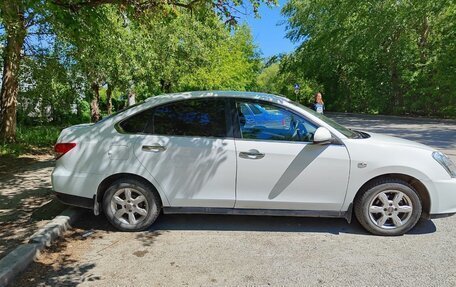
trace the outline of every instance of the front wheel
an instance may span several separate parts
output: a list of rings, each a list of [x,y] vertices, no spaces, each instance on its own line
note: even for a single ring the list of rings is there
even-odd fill
[[[355,215],[362,226],[368,231],[374,234],[392,236],[404,234],[414,227],[421,217],[422,207],[421,201],[416,191],[410,185],[403,181],[391,179],[389,180],[380,180],[369,185],[361,195],[356,198],[354,207]]]
[[[157,194],[146,185],[140,181],[132,179],[122,179],[113,183],[106,191],[103,197],[103,210],[110,223],[116,228],[123,231],[138,231],[143,230],[150,226],[155,221],[159,214],[161,206],[160,205],[160,201]]]

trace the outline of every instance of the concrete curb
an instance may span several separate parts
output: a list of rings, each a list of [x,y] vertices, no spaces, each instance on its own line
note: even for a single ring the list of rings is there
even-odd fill
[[[32,235],[29,241],[29,243],[20,245],[0,260],[0,287],[4,287],[11,283],[16,276],[27,268],[30,263],[32,263],[41,250],[51,245],[52,242],[70,228],[73,223],[82,215],[84,210],[76,208],[70,207],[57,216],[42,228]]]

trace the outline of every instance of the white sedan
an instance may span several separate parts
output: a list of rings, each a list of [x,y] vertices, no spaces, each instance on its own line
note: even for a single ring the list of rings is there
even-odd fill
[[[400,235],[414,227],[420,218],[444,217],[456,213],[456,166],[448,157],[432,148],[415,142],[373,133],[350,130],[329,119],[283,97],[262,93],[215,91],[182,93],[157,96],[104,119],[98,123],[73,126],[63,130],[55,146],[58,159],[52,175],[53,188],[61,202],[93,209],[95,214],[104,213],[113,226],[124,231],[144,230],[154,222],[160,213],[189,213],[327,217],[346,218],[350,223],[353,212],[363,227],[372,233],[380,235]],[[244,115],[241,107],[254,106],[263,111],[272,111],[257,117]]]

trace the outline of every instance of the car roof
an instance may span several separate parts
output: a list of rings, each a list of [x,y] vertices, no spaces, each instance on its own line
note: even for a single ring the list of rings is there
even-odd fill
[[[198,98],[227,97],[238,98],[255,99],[273,102],[280,103],[287,102],[291,101],[285,97],[271,94],[258,92],[236,91],[216,91],[198,91],[184,92],[168,94],[164,94],[148,98],[145,102],[150,103],[154,105],[169,102],[181,100],[185,99]]]

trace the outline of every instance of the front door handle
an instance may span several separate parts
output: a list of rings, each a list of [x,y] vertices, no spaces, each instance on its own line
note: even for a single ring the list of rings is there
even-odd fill
[[[143,151],[152,152],[161,152],[166,150],[166,147],[158,144],[154,144],[156,145],[143,145],[142,148]]]
[[[260,159],[264,157],[265,155],[264,153],[260,153],[259,151],[255,149],[252,149],[246,152],[240,152],[239,155],[241,158],[250,159]]]

